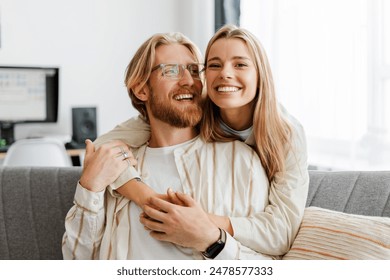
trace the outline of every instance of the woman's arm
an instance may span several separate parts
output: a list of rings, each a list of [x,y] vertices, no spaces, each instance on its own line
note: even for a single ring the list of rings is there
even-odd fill
[[[96,148],[98,148],[103,144],[113,140],[120,140],[124,142],[129,146],[133,148],[137,148],[141,146],[147,142],[150,137],[150,126],[139,116],[133,117],[122,123],[118,125],[113,129],[106,133],[98,137],[94,142]]]
[[[167,190],[167,195],[158,194],[151,188],[140,180],[133,179],[131,180],[121,187],[117,189],[117,192],[130,200],[134,201],[137,205],[143,209],[145,205],[148,205],[151,198],[154,197],[158,197],[175,204],[180,205],[184,205],[184,202],[170,189]],[[234,235],[232,226],[229,217],[225,216],[221,216],[212,214],[208,214],[209,219],[218,227],[223,229],[227,232],[232,236]]]
[[[150,136],[150,126],[140,117],[134,117],[120,124],[110,131],[97,138],[94,142],[96,148],[98,148],[105,143],[114,140],[121,140],[131,147],[139,147],[147,142]],[[111,191],[115,191],[130,200],[135,202],[141,209],[147,203],[151,197],[155,196],[167,199],[164,194],[158,194],[146,184],[139,180],[140,176],[133,167],[129,167],[126,171],[121,174],[119,178],[107,188]],[[225,230],[230,234],[233,235],[233,229],[231,225],[229,217],[220,216],[209,214],[210,219],[219,227]],[[171,202],[181,205],[181,201],[171,197]]]
[[[134,148],[138,148],[147,142],[150,137],[150,126],[139,116],[130,119],[118,125],[110,131],[98,137],[94,142],[96,148],[98,148],[105,144],[114,140],[121,140],[128,146]],[[141,209],[151,196],[158,195],[155,191],[141,181],[139,173],[133,166],[130,166],[120,174],[115,181],[113,181],[108,187],[108,189],[112,195],[116,192],[130,200],[134,201]]]
[[[146,184],[141,181],[141,180],[137,178],[129,181],[122,186],[115,190],[118,192],[118,193],[130,200],[135,202],[137,205],[143,209],[146,204],[147,204],[151,197],[158,196],[159,196],[153,189]]]
[[[234,236],[234,233],[232,225],[230,221],[230,218],[226,216],[221,216],[212,214],[208,214],[210,220],[218,227],[223,229],[227,232],[232,236]]]
[[[309,176],[307,168],[307,151],[304,130],[298,123],[295,123],[293,134],[292,144],[286,156],[286,173],[278,172],[273,181],[270,182],[269,195],[269,205],[265,208],[264,212],[255,213],[250,224],[247,219],[240,217],[231,217],[230,219],[234,232],[234,237],[245,245],[252,244],[251,248],[266,254],[273,255],[283,255],[288,251],[292,244],[298,231],[303,216],[308,192],[309,180]],[[248,238],[248,230],[251,230],[256,237],[256,242]]]

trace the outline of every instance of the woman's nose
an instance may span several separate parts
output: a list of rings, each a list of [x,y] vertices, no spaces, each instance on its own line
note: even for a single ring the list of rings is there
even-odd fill
[[[219,74],[220,78],[221,79],[227,79],[232,78],[233,74],[232,74],[233,72],[230,66],[229,65],[225,65],[221,68],[220,75]]]

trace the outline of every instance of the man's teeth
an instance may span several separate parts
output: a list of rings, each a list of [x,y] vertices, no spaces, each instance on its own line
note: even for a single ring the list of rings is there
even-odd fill
[[[174,97],[176,101],[177,100],[181,100],[186,99],[192,100],[193,99],[193,95],[191,94],[181,94],[179,95],[178,95]]]
[[[239,90],[239,88],[237,87],[230,87],[224,86],[226,87],[219,87],[216,89],[220,92],[234,92]]]

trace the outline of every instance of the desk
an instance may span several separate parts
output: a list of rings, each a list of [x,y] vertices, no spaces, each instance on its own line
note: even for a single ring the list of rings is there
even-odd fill
[[[71,158],[73,166],[82,166],[83,164],[85,152],[85,149],[68,149],[66,150],[68,154]]]
[[[73,165],[76,166],[81,166],[83,162],[84,159],[85,149],[67,149],[67,154],[71,157]],[[0,165],[2,164],[1,161],[4,160],[5,156],[6,156],[6,152],[1,152],[0,155]]]
[[[71,156],[78,156],[83,157],[85,153],[85,149],[68,149],[70,150],[66,150],[68,155]]]

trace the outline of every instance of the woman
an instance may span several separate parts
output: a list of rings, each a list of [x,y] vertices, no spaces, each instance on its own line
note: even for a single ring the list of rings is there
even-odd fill
[[[270,183],[269,205],[265,208],[265,213],[259,213],[255,215],[258,220],[259,230],[256,234],[262,242],[257,242],[255,250],[270,254],[284,254],[289,248],[298,230],[302,217],[307,197],[309,178],[307,168],[307,155],[305,138],[302,126],[293,118],[277,103],[271,70],[265,51],[254,35],[246,30],[230,25],[221,28],[210,40],[205,55],[207,93],[204,117],[201,128],[201,134],[208,141],[226,141],[231,138],[240,139],[255,149],[259,156]],[[239,240],[244,239],[247,234],[244,230],[245,219],[232,217],[229,221],[233,224],[234,236]]]
[[[261,253],[276,256],[285,254],[291,246],[299,227],[302,218],[307,196],[309,179],[307,168],[307,156],[305,138],[301,125],[284,110],[277,102],[270,67],[264,50],[261,45],[251,33],[243,29],[228,25],[221,28],[211,39],[206,50],[205,72],[207,87],[207,93],[204,119],[201,125],[201,135],[208,141],[230,141],[234,139],[240,139],[255,149],[260,158],[270,183],[269,203],[264,212],[254,214],[250,217],[222,217],[210,215],[211,219],[220,227],[229,232],[232,236],[245,245]],[[141,207],[147,202],[148,197],[155,195],[154,191],[135,180],[130,180],[130,184],[120,187],[124,182],[119,179],[114,188],[121,187],[116,190],[121,194],[134,201]],[[149,128],[139,119],[131,119],[99,139],[96,144],[115,138],[116,131],[127,130],[129,136],[140,133],[146,136]],[[140,145],[144,143],[135,143],[128,139],[124,139],[129,145]],[[168,193],[172,200],[181,203],[172,193]],[[247,219],[254,221],[251,226]]]

